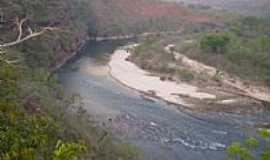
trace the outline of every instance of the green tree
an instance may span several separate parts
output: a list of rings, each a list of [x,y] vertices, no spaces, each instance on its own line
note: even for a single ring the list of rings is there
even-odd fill
[[[254,138],[252,137],[248,138],[244,141],[244,144],[237,142],[232,143],[231,145],[227,147],[226,152],[228,156],[228,160],[266,160],[270,160],[270,147],[269,140],[268,143],[267,149],[262,152],[262,154],[258,156],[260,157],[254,157],[256,156],[252,155],[252,150],[258,145],[258,141]],[[270,139],[270,131],[266,129],[262,129],[259,131],[259,135],[263,138],[267,139],[268,140]]]
[[[59,140],[56,145],[56,147],[53,153],[53,157],[52,160],[77,160],[81,159],[80,156],[83,152],[87,151],[87,149],[86,145],[82,144],[74,143],[65,143],[60,140]]]
[[[206,51],[209,51],[213,53],[224,53],[226,48],[226,47],[230,41],[230,39],[228,35],[224,33],[210,33],[203,35],[203,36],[201,40],[201,48]]]
[[[241,145],[240,143],[236,142],[235,142],[226,149],[227,155],[228,153],[229,160],[238,160],[236,159],[245,160],[252,160],[253,158],[249,150]]]

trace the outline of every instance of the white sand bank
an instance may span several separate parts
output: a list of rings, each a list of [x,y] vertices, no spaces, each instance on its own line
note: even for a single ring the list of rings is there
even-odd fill
[[[125,50],[119,49],[114,52],[109,63],[110,71],[111,76],[123,84],[131,88],[135,89],[139,91],[152,93],[154,92],[156,96],[167,101],[171,103],[180,104],[184,105],[191,106],[191,104],[187,104],[179,95],[184,96],[200,99],[215,99],[217,96],[207,93],[198,91],[198,88],[189,84],[184,83],[177,83],[173,81],[163,81],[157,76],[153,76],[148,72],[141,69],[132,62],[126,60],[130,54]]]
[[[240,91],[239,95],[250,97],[254,99],[270,103],[270,89],[263,86],[256,86],[252,85],[246,86],[244,82],[243,82],[238,78],[222,71],[223,75],[221,81],[221,82],[234,88]],[[211,77],[215,76],[217,72],[217,69],[213,67],[206,65],[195,60],[191,59],[184,55],[180,53],[172,51],[176,59],[181,59],[182,64],[189,68],[190,70],[199,74],[201,73],[205,73]],[[171,44],[164,48],[169,53],[171,52],[171,48],[175,47],[175,45]]]

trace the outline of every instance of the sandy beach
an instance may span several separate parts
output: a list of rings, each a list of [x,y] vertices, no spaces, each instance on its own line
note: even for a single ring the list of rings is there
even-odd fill
[[[150,73],[144,70],[143,70],[133,63],[126,59],[131,55],[124,49],[118,49],[112,54],[111,59],[109,63],[110,73],[112,77],[126,86],[139,91],[151,94],[168,102],[188,106],[193,105],[188,103],[181,97],[189,97],[199,99],[216,99],[215,95],[208,93],[199,91],[198,87],[185,83],[179,83],[172,81],[162,81],[159,76],[154,76]]]

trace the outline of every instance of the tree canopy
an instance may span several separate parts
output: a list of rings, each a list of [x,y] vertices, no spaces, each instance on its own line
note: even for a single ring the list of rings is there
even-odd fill
[[[201,40],[201,47],[206,50],[215,53],[224,53],[226,47],[230,41],[229,35],[228,37],[225,33],[208,33],[204,35],[203,36]]]

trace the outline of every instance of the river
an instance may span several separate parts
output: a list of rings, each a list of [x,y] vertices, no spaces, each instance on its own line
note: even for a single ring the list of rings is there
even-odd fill
[[[207,113],[193,113],[185,110],[185,107],[170,105],[160,100],[151,101],[144,98],[137,92],[123,86],[110,77],[108,73],[109,69],[107,65],[108,58],[113,51],[118,47],[127,44],[126,40],[119,41],[108,41],[98,42],[90,41],[82,50],[80,54],[71,60],[59,70],[58,75],[67,93],[73,93],[80,94],[86,109],[91,116],[96,120],[100,122],[117,137],[136,146],[145,153],[146,159],[153,160],[222,160],[227,158],[224,150],[232,141],[242,140],[247,137],[255,134],[255,130],[244,126],[252,125],[256,122],[266,121],[267,117],[267,113],[258,113],[258,115],[244,115],[246,116],[213,112]]]

